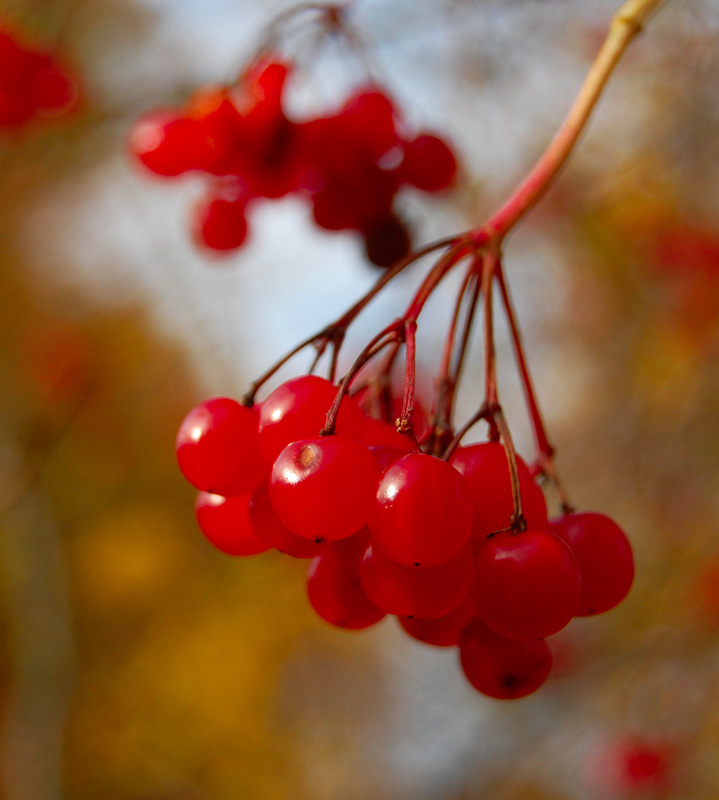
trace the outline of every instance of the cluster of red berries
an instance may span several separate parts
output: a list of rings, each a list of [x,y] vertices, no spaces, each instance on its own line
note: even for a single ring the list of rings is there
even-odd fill
[[[325,230],[356,230],[364,239],[368,259],[377,266],[387,267],[408,253],[412,244],[406,227],[393,210],[395,195],[406,184],[431,193],[444,190],[453,184],[458,167],[453,152],[441,138],[430,133],[410,134],[391,100],[376,86],[366,86],[351,96],[337,113],[300,122],[289,120],[283,107],[283,93],[290,68],[280,61],[265,59],[254,65],[236,85],[200,91],[184,107],[152,111],[134,125],[130,139],[132,153],[154,174],[171,177],[195,170],[214,176],[206,198],[195,208],[193,226],[197,242],[215,251],[232,251],[244,244],[248,231],[247,206],[259,198],[277,198],[299,192],[311,200],[315,223]]]
[[[75,105],[78,95],[78,87],[75,80],[53,54],[32,48],[22,43],[14,32],[0,26],[0,129],[20,129],[35,119],[60,116],[69,112]]]
[[[257,406],[246,406],[228,398],[212,398],[195,407],[181,424],[177,439],[177,458],[183,474],[200,492],[196,505],[199,524],[208,540],[228,554],[248,556],[274,548],[293,557],[311,559],[306,587],[311,605],[321,618],[344,629],[363,629],[393,614],[411,637],[435,646],[458,646],[462,669],[473,686],[485,695],[505,699],[523,697],[537,690],[548,676],[553,658],[544,639],[562,629],[573,617],[603,613],[618,604],[628,592],[634,576],[632,550],[622,530],[606,516],[594,513],[568,513],[549,521],[543,492],[520,457],[515,460],[524,521],[514,525],[516,500],[507,450],[497,441],[458,447],[447,461],[421,451],[414,439],[397,431],[390,423],[368,417],[351,396],[343,396],[332,433],[322,431],[338,388],[323,378],[307,374],[282,384]]]

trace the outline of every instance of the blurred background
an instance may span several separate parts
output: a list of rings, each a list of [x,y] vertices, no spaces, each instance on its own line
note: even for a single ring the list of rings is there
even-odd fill
[[[621,64],[568,171],[506,245],[506,261],[537,389],[571,496],[580,508],[608,513],[626,529],[635,549],[638,579],[627,601],[605,616],[575,621],[552,641],[556,669],[543,689],[526,700],[504,703],[479,696],[463,679],[454,654],[409,640],[391,618],[358,635],[331,628],[312,613],[305,599],[304,564],[274,553],[234,560],[213,550],[195,527],[192,491],[175,468],[174,435],[187,410],[210,393],[240,395],[255,376],[297,342],[338,316],[377,276],[352,234],[321,232],[298,197],[257,205],[247,246],[227,259],[208,258],[192,244],[187,215],[203,188],[196,176],[162,182],[130,161],[126,139],[134,119],[149,109],[181,103],[199,86],[228,82],[251,55],[270,19],[291,3],[250,0],[1,0],[0,25],[31,45],[58,55],[81,87],[72,114],[0,130],[0,793],[3,800],[280,800],[410,800],[574,800],[628,797],[712,800],[719,796],[719,139],[719,7],[711,0],[667,1]],[[599,0],[355,0],[349,15],[377,75],[414,125],[439,131],[453,141],[463,164],[458,189],[441,197],[400,198],[418,244],[464,229],[490,214],[541,152],[569,106],[618,3]],[[289,32],[280,49],[298,65],[287,93],[296,114],[328,107],[365,79],[361,60],[310,25]],[[499,324],[500,391],[522,455],[534,456],[505,329]],[[421,268],[403,277],[358,321],[348,354],[395,316],[421,275]],[[419,358],[425,387],[430,386],[455,284],[450,281],[428,308]],[[482,385],[479,340],[460,398],[460,417],[472,414]],[[301,355],[277,381],[309,367]]]

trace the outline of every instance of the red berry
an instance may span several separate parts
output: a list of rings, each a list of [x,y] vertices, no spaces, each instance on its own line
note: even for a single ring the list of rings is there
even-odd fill
[[[674,789],[676,765],[676,745],[666,740],[637,734],[628,734],[603,744],[592,754],[587,765],[587,781],[593,786],[600,786],[606,792],[611,792],[613,797],[663,798]]]
[[[49,61],[48,66],[38,72],[33,78],[30,88],[33,106],[37,112],[44,114],[59,115],[67,113],[74,105],[78,96],[78,88],[75,79],[51,58]]]
[[[382,169],[373,163],[360,160],[350,160],[344,167],[342,171],[335,174],[325,168],[323,172],[323,183],[321,189],[313,196],[313,214],[315,221],[320,227],[330,230],[354,229],[362,231],[372,227],[376,220],[392,219],[391,211],[394,196],[399,188],[399,177],[394,173]],[[388,234],[387,239],[398,236],[395,222],[392,235]],[[399,234],[403,231],[404,239],[408,238],[406,230],[402,229]],[[347,150],[343,152],[347,159]]]
[[[229,251],[237,249],[244,243],[247,236],[248,228],[245,213],[247,199],[243,197],[236,200],[231,200],[220,198],[211,199],[197,206],[194,221],[195,237],[199,243],[215,251]]]
[[[370,451],[376,459],[378,466],[378,475],[382,475],[389,467],[408,454],[408,449],[384,445],[369,446]]]
[[[322,553],[327,545],[323,543],[317,543],[296,535],[287,530],[277,519],[272,510],[267,486],[263,482],[253,493],[250,499],[249,508],[250,519],[253,527],[259,537],[281,552],[295,558],[312,558]]]
[[[504,447],[498,442],[487,442],[458,448],[452,456],[450,463],[464,478],[473,500],[474,510],[473,536],[482,539],[494,532],[509,528],[514,509],[509,464]],[[529,528],[544,527],[547,519],[546,504],[543,494],[533,479],[527,466],[521,458],[516,459],[523,514]]]
[[[477,616],[476,604],[469,594],[457,607],[446,615],[433,619],[423,619],[415,617],[399,616],[398,620],[403,629],[413,638],[430,645],[442,647],[448,647],[457,645],[462,631],[470,620]]]
[[[384,553],[398,563],[407,566],[430,566],[449,560],[461,550],[468,541],[472,524],[472,505],[470,496],[462,478],[450,465],[440,459],[421,453],[409,453],[397,461],[384,472],[377,491],[377,505],[370,519],[369,527],[374,541]]]
[[[542,530],[528,530],[521,533],[501,533],[487,540],[478,546],[475,558],[476,577],[473,591],[480,617],[496,632],[505,637],[515,639],[536,639],[551,635],[565,626],[576,613],[581,595],[581,579],[578,565],[571,551],[564,542],[552,533]]]
[[[438,192],[451,186],[455,179],[457,171],[457,164],[453,152],[441,138],[430,134],[421,134],[405,145],[403,161],[401,167],[402,178],[407,182],[420,189],[429,192]]]
[[[337,387],[325,379],[312,375],[305,375],[287,381],[272,392],[260,406],[259,440],[262,454],[268,464],[272,464],[285,446],[291,442],[317,436],[326,424],[326,416],[336,397]],[[345,396],[342,401],[336,427],[338,433],[362,440],[366,417],[352,398]]]
[[[546,681],[552,665],[552,656],[544,640],[520,641],[505,638],[492,631],[478,618],[467,625],[460,637],[460,661],[463,672],[471,684],[481,693],[497,699],[515,699],[527,696],[535,691]]]
[[[188,143],[194,139],[193,123],[176,110],[157,110],[147,114],[135,123],[130,135],[130,146],[135,156],[152,172],[167,177],[176,176],[194,167],[194,161],[188,151]]]
[[[609,518],[599,513],[584,512],[566,514],[550,521],[548,529],[565,541],[575,555],[580,570],[582,582],[582,595],[576,615],[585,616],[602,613],[615,607],[629,593],[634,577],[634,564],[631,545],[620,527]]]
[[[74,78],[62,67],[54,56],[46,52],[31,50],[16,40],[15,35],[0,30],[0,127],[20,127],[39,115],[59,116],[70,111],[77,98],[77,84]]]
[[[385,616],[385,612],[376,607],[367,596],[360,579],[359,565],[366,541],[366,536],[359,535],[328,544],[325,551],[311,562],[308,573],[307,589],[310,603],[319,616],[336,626],[348,629],[363,629],[375,624]]]
[[[280,522],[294,534],[316,541],[340,539],[351,535],[366,525],[372,506],[377,483],[378,465],[368,448],[356,440],[342,435],[334,435],[292,442],[280,453],[272,468],[269,493],[273,511]]]
[[[369,87],[359,91],[346,102],[339,115],[345,127],[347,136],[355,148],[359,148],[375,161],[400,142],[395,126],[396,113],[392,102],[382,90],[373,87]]]
[[[246,180],[253,195],[271,198],[281,197],[298,188],[301,155],[298,134],[298,126],[288,120],[282,108],[282,92],[289,70],[286,64],[270,60],[263,60],[254,66],[241,82],[228,93],[237,116],[233,126],[232,171]]]
[[[411,248],[411,241],[409,233],[404,223],[393,215],[389,215],[374,222],[364,229],[365,247],[367,258],[373,264],[380,267],[389,267],[407,255]]]
[[[447,615],[466,598],[472,581],[473,571],[471,548],[469,544],[450,560],[435,566],[420,568],[403,566],[391,560],[376,546],[369,545],[360,564],[360,573],[365,590],[372,601],[386,612],[402,616],[410,616],[431,619]]]
[[[257,535],[251,523],[249,512],[249,495],[227,498],[215,494],[200,492],[197,497],[196,512],[198,523],[205,537],[217,548],[228,555],[239,556],[248,556],[267,551],[270,547],[269,543]]]
[[[385,449],[398,450],[406,452],[417,449],[409,436],[398,432],[395,425],[384,421],[367,417],[366,421],[363,439],[364,443],[370,447],[381,447]]]
[[[177,434],[176,445],[178,464],[185,478],[197,488],[210,493],[231,496],[250,493],[257,485],[267,469],[260,456],[258,444],[258,413],[256,409],[243,406],[231,398],[217,397],[202,402],[191,411],[183,421]]]
[[[225,87],[204,87],[193,94],[184,109],[185,116],[197,124],[197,129],[203,132],[202,149],[198,157],[200,167],[214,175],[233,175],[238,151],[242,147],[241,134],[244,119],[232,101],[229,90]]]

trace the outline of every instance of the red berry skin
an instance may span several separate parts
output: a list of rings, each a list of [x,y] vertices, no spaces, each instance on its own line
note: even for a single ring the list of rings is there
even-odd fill
[[[480,617],[497,633],[508,638],[526,640],[544,638],[562,629],[577,612],[582,590],[579,566],[569,547],[557,536],[545,530],[528,530],[517,534],[501,533],[487,540],[477,548],[475,559],[476,577],[473,592]]]
[[[246,199],[230,200],[222,198],[213,198],[198,205],[195,210],[193,223],[194,237],[199,244],[214,251],[225,252],[236,250],[244,244],[248,231],[247,219],[245,214],[246,204]]]
[[[216,548],[229,555],[236,556],[249,556],[267,551],[271,546],[255,532],[250,519],[249,510],[249,495],[227,498],[215,494],[199,492],[196,502],[196,515],[200,528],[205,536]]]
[[[677,788],[677,754],[676,743],[639,734],[628,733],[600,745],[591,755],[586,766],[586,782],[593,787],[601,787],[607,795],[614,797],[663,798],[670,795],[674,796]]]
[[[280,522],[294,534],[315,541],[342,539],[355,533],[366,525],[372,506],[378,478],[378,464],[368,448],[356,440],[341,434],[292,442],[282,451],[273,465],[270,480],[269,496],[273,511]]]
[[[249,506],[249,512],[252,525],[258,536],[279,551],[294,558],[303,559],[312,558],[321,554],[326,548],[326,543],[317,543],[296,535],[287,530],[277,519],[272,510],[266,483],[262,483],[251,495]]]
[[[400,142],[395,125],[396,114],[393,103],[381,89],[370,86],[359,91],[347,100],[340,113],[339,117],[356,147],[361,149],[375,161]]]
[[[450,465],[440,459],[421,453],[410,453],[397,461],[383,473],[377,492],[377,503],[370,519],[369,525],[373,540],[384,553],[399,564],[412,567],[426,567],[447,561],[460,552],[468,541],[472,525],[472,505],[471,498],[462,478]]]
[[[466,626],[461,635],[459,645],[460,661],[463,672],[473,687],[486,696],[502,700],[522,698],[535,692],[546,681],[552,665],[552,656],[544,640],[520,641],[505,638],[492,631],[479,619],[475,619]]]
[[[417,449],[410,437],[397,431],[394,424],[380,420],[367,417],[366,421],[363,440],[366,445],[370,447],[380,447],[407,452]]]
[[[68,113],[75,107],[78,94],[78,84],[52,54],[32,49],[19,41],[14,32],[0,30],[0,127],[18,128],[30,122],[36,117],[60,116]]]
[[[438,192],[449,188],[455,181],[457,170],[457,164],[454,154],[447,144],[440,138],[433,134],[421,134],[405,145],[403,162],[400,169],[403,180],[419,189],[429,192]]]
[[[473,500],[474,516],[473,537],[483,539],[493,532],[509,529],[513,512],[513,499],[509,465],[504,447],[498,442],[487,442],[458,448],[449,462],[464,478]],[[523,514],[529,528],[543,528],[547,520],[546,502],[542,492],[531,476],[529,469],[523,460],[517,456],[517,467]]]
[[[608,611],[620,603],[629,592],[634,578],[634,563],[631,545],[621,528],[606,515],[590,512],[566,514],[550,521],[548,529],[563,540],[570,548],[576,557],[582,580],[582,595],[576,616],[590,616]]]
[[[179,467],[186,479],[197,488],[207,492],[224,496],[236,496],[252,492],[266,472],[266,466],[260,457],[258,441],[258,413],[256,409],[243,406],[231,398],[215,397],[204,401],[195,407],[182,422],[177,435],[176,448]]]
[[[32,81],[30,88],[33,106],[36,112],[45,116],[58,116],[68,113],[76,104],[78,97],[78,86],[73,77],[67,72],[52,58],[48,58],[47,66],[37,72]]]
[[[370,451],[377,461],[379,471],[378,474],[381,477],[386,470],[400,459],[404,457],[408,453],[407,449],[400,449],[395,447],[383,445],[369,446]]]
[[[323,178],[321,187],[313,197],[313,217],[318,226],[328,230],[354,229],[365,232],[377,219],[386,219],[391,217],[393,199],[400,186],[400,181],[397,173],[384,170],[372,162],[364,162],[360,158],[350,162],[351,170],[346,162],[341,172],[335,174],[327,167],[317,167]],[[347,150],[343,150],[345,159],[347,159]]]
[[[135,123],[130,134],[130,148],[138,160],[148,169],[158,175],[165,177],[174,177],[199,166],[195,151],[197,146],[198,134],[197,122],[187,118],[179,111],[171,109],[162,109],[148,113]]]
[[[367,596],[360,579],[359,564],[367,539],[361,533],[346,539],[327,544],[324,552],[312,560],[308,571],[307,588],[310,604],[319,616],[333,625],[347,629],[358,630],[372,626],[385,617],[385,612],[376,607]]]
[[[476,604],[469,594],[457,607],[446,615],[433,619],[424,619],[413,617],[401,616],[397,618],[401,626],[409,636],[423,643],[439,647],[449,647],[458,645],[462,631],[470,621],[477,616]]]
[[[326,424],[326,416],[336,397],[337,387],[325,379],[312,375],[304,375],[287,381],[272,392],[260,406],[259,439],[261,452],[267,463],[271,465],[285,446],[292,442],[317,436]],[[344,396],[338,415],[336,429],[337,433],[361,440],[364,434],[365,416],[352,398]]]
[[[360,565],[360,574],[364,588],[369,598],[380,608],[391,614],[432,619],[447,615],[457,607],[467,596],[473,575],[471,548],[469,544],[453,558],[439,565],[422,568],[406,567],[391,560],[375,545],[370,545],[365,552]]]

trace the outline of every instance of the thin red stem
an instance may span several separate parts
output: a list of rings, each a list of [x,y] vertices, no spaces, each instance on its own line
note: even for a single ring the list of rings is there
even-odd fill
[[[455,242],[453,247],[436,263],[418,289],[403,316],[375,336],[363,350],[341,382],[334,402],[327,415],[327,421],[321,435],[333,434],[341,400],[347,392],[350,381],[354,378],[359,370],[378,352],[390,343],[397,341],[407,341],[407,333],[409,329],[412,342],[412,350],[408,357],[408,365],[414,363],[414,340],[417,319],[428,299],[448,272],[467,253],[464,241]],[[405,387],[405,401],[399,427],[402,432],[411,432],[411,426],[405,416],[407,402],[413,403],[414,385],[414,367],[408,366],[408,376],[412,379],[410,388]],[[357,308],[359,303],[352,308]]]
[[[302,341],[291,350],[262,375],[251,384],[249,390],[243,397],[241,403],[251,407],[254,403],[255,397],[260,388],[271,378],[292,358],[302,350],[307,347],[314,344],[319,350],[323,347],[321,343],[323,339],[328,340],[332,338],[332,326],[323,330]]]
[[[389,282],[411,264],[434,251],[453,246],[457,248],[459,240],[455,237],[450,237],[436,241],[414,251],[396,263],[382,275],[372,288],[355,303],[336,321],[299,343],[250,385],[249,389],[242,399],[242,404],[251,406],[259,389],[270,379],[292,358],[306,347],[313,345],[319,349],[325,347],[329,341],[334,344],[330,370],[331,380],[334,381],[339,353],[348,328],[365,308]]]
[[[463,258],[467,255],[467,248],[461,240],[443,256],[434,266],[428,274],[413,297],[403,316],[404,321],[417,320],[430,296],[450,270]]]
[[[464,364],[469,345],[469,341],[471,334],[479,298],[481,291],[481,281],[478,274],[481,274],[481,260],[476,258],[470,269],[470,274],[473,279],[473,283],[472,294],[468,306],[467,314],[464,322],[458,351],[455,356],[452,371],[452,381],[455,386],[458,384]]]
[[[351,381],[365,364],[387,346],[394,342],[404,340],[405,323],[404,319],[398,319],[375,336],[360,353],[340,383],[336,397],[327,414],[325,427],[321,430],[320,435],[332,435],[335,431],[336,422],[341,402],[347,393]]]
[[[492,416],[499,430],[503,447],[504,447],[510,473],[511,488],[513,501],[513,513],[509,528],[514,532],[520,532],[526,530],[526,521],[523,515],[523,511],[517,464],[517,456],[510,430],[500,405],[489,406],[492,410]]]
[[[439,455],[447,444],[446,438],[452,435],[452,413],[459,375],[467,348],[467,344],[472,325],[479,294],[480,282],[477,277],[477,265],[481,260],[476,256],[466,273],[459,290],[448,332],[445,341],[436,389],[432,427],[428,446],[429,452]],[[454,362],[452,357],[455,353],[457,332],[462,311],[471,286],[472,291],[462,328],[459,349],[459,353],[455,355]]]
[[[529,370],[522,339],[513,305],[501,263],[497,262],[496,277],[509,326],[523,390],[534,433],[538,451],[543,457],[551,458],[554,452],[554,448],[549,441],[542,415],[540,411]]]
[[[455,237],[448,237],[430,244],[413,252],[396,263],[386,271],[382,275],[372,288],[341,317],[334,323],[334,327],[346,330],[349,326],[364,309],[390,281],[404,270],[408,266],[426,255],[441,249],[456,247],[459,240]]]
[[[406,364],[405,387],[401,416],[397,421],[397,430],[401,433],[413,432],[412,420],[414,411],[414,399],[416,380],[416,334],[417,324],[416,320],[408,320],[404,327],[404,334],[406,349]]]
[[[485,405],[491,407],[498,403],[497,388],[496,353],[494,338],[493,299],[492,288],[496,265],[498,260],[494,253],[488,251],[483,262],[482,273],[482,287],[484,315],[485,389]]]
[[[487,420],[491,417],[492,411],[484,402],[476,413],[458,430],[450,443],[442,454],[442,459],[448,462],[463,438],[475,424],[483,420]]]

